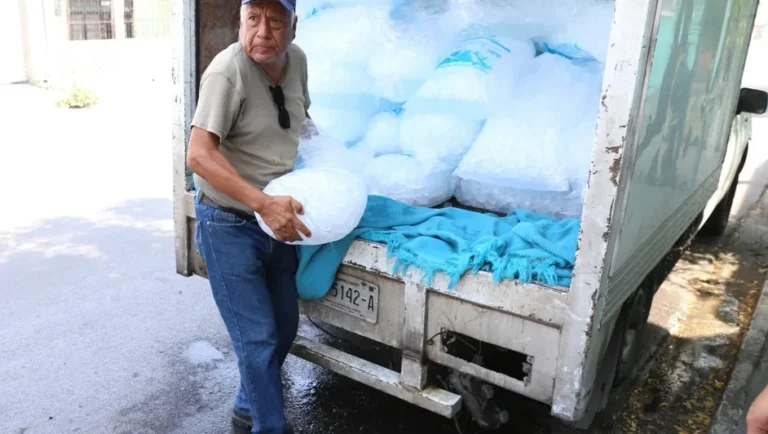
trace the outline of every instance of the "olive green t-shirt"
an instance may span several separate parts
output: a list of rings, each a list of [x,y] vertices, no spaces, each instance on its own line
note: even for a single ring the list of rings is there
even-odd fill
[[[300,48],[293,43],[287,50],[288,62],[281,84],[285,97],[285,105],[290,117],[290,129],[283,129],[278,123],[278,109],[273,100],[269,87],[272,83],[258,65],[245,54],[240,43],[236,42],[218,54],[205,71],[201,79],[198,102],[192,125],[215,134],[220,138],[219,149],[245,180],[262,189],[272,180],[289,172],[294,166],[297,156],[300,130],[310,105],[310,100],[307,84],[307,57]],[[218,191],[201,177],[194,175],[196,184],[201,192],[220,206],[234,208],[247,212],[253,212],[247,206]]]

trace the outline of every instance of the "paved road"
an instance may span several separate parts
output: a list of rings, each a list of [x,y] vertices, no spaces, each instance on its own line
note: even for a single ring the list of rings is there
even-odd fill
[[[207,434],[228,432],[228,412],[237,382],[234,356],[204,279],[184,278],[174,274],[171,202],[171,153],[168,133],[169,103],[139,98],[83,111],[63,111],[52,106],[46,92],[22,86],[0,87],[0,117],[10,125],[3,142],[0,175],[6,207],[0,215],[0,376],[0,433],[164,433]],[[739,331],[738,316],[748,311],[757,261],[752,255],[739,272],[740,257],[751,248],[737,233],[728,246],[697,245],[684,262],[679,276],[656,304],[653,320],[657,327],[648,339],[656,343],[672,332],[671,349],[652,354],[669,370],[655,373],[653,367],[637,381],[638,388],[625,391],[626,414],[606,422],[606,431],[659,423],[669,427],[674,414],[664,412],[664,408],[684,409],[698,383],[685,378],[658,384],[672,372],[690,376],[692,365],[705,374],[728,365],[728,354],[706,352],[712,346],[730,347],[716,336],[693,333],[701,325],[721,327],[714,321],[726,318],[720,331],[728,339]],[[289,416],[304,433],[456,432],[455,424],[290,357],[284,371]],[[755,144],[742,181],[737,219],[748,221],[749,211],[765,185],[768,120],[756,121]],[[520,398],[509,400],[519,432],[565,432],[563,427],[548,417],[546,407]],[[709,285],[721,300],[714,319],[705,315],[714,309],[690,291],[706,287],[690,281],[711,274]],[[723,282],[746,282],[738,297],[729,299]],[[648,394],[662,389],[668,392],[661,401],[648,401]],[[323,334],[305,322],[300,332],[314,337]],[[649,412],[659,417],[642,419]]]

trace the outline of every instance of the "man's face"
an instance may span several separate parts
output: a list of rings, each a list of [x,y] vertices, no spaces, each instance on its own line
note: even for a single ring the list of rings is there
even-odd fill
[[[256,62],[265,64],[281,60],[287,49],[295,37],[295,24],[292,20],[292,15],[276,1],[258,1],[245,4],[241,12],[240,41],[246,53]]]

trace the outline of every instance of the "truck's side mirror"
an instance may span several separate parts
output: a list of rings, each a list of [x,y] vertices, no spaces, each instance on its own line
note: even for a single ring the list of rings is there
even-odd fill
[[[764,91],[747,88],[741,88],[740,95],[737,107],[737,114],[745,112],[747,113],[760,114],[764,114],[768,105],[768,94]]]

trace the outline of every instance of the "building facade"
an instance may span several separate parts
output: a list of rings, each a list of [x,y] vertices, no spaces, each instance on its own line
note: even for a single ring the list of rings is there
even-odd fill
[[[4,65],[0,70],[0,83],[24,82],[68,86],[74,82],[78,85],[93,87],[114,84],[117,79],[129,78],[146,79],[171,75],[165,68],[170,66],[170,44],[171,0],[1,0],[0,5],[0,37],[4,42],[0,47],[0,57]]]

